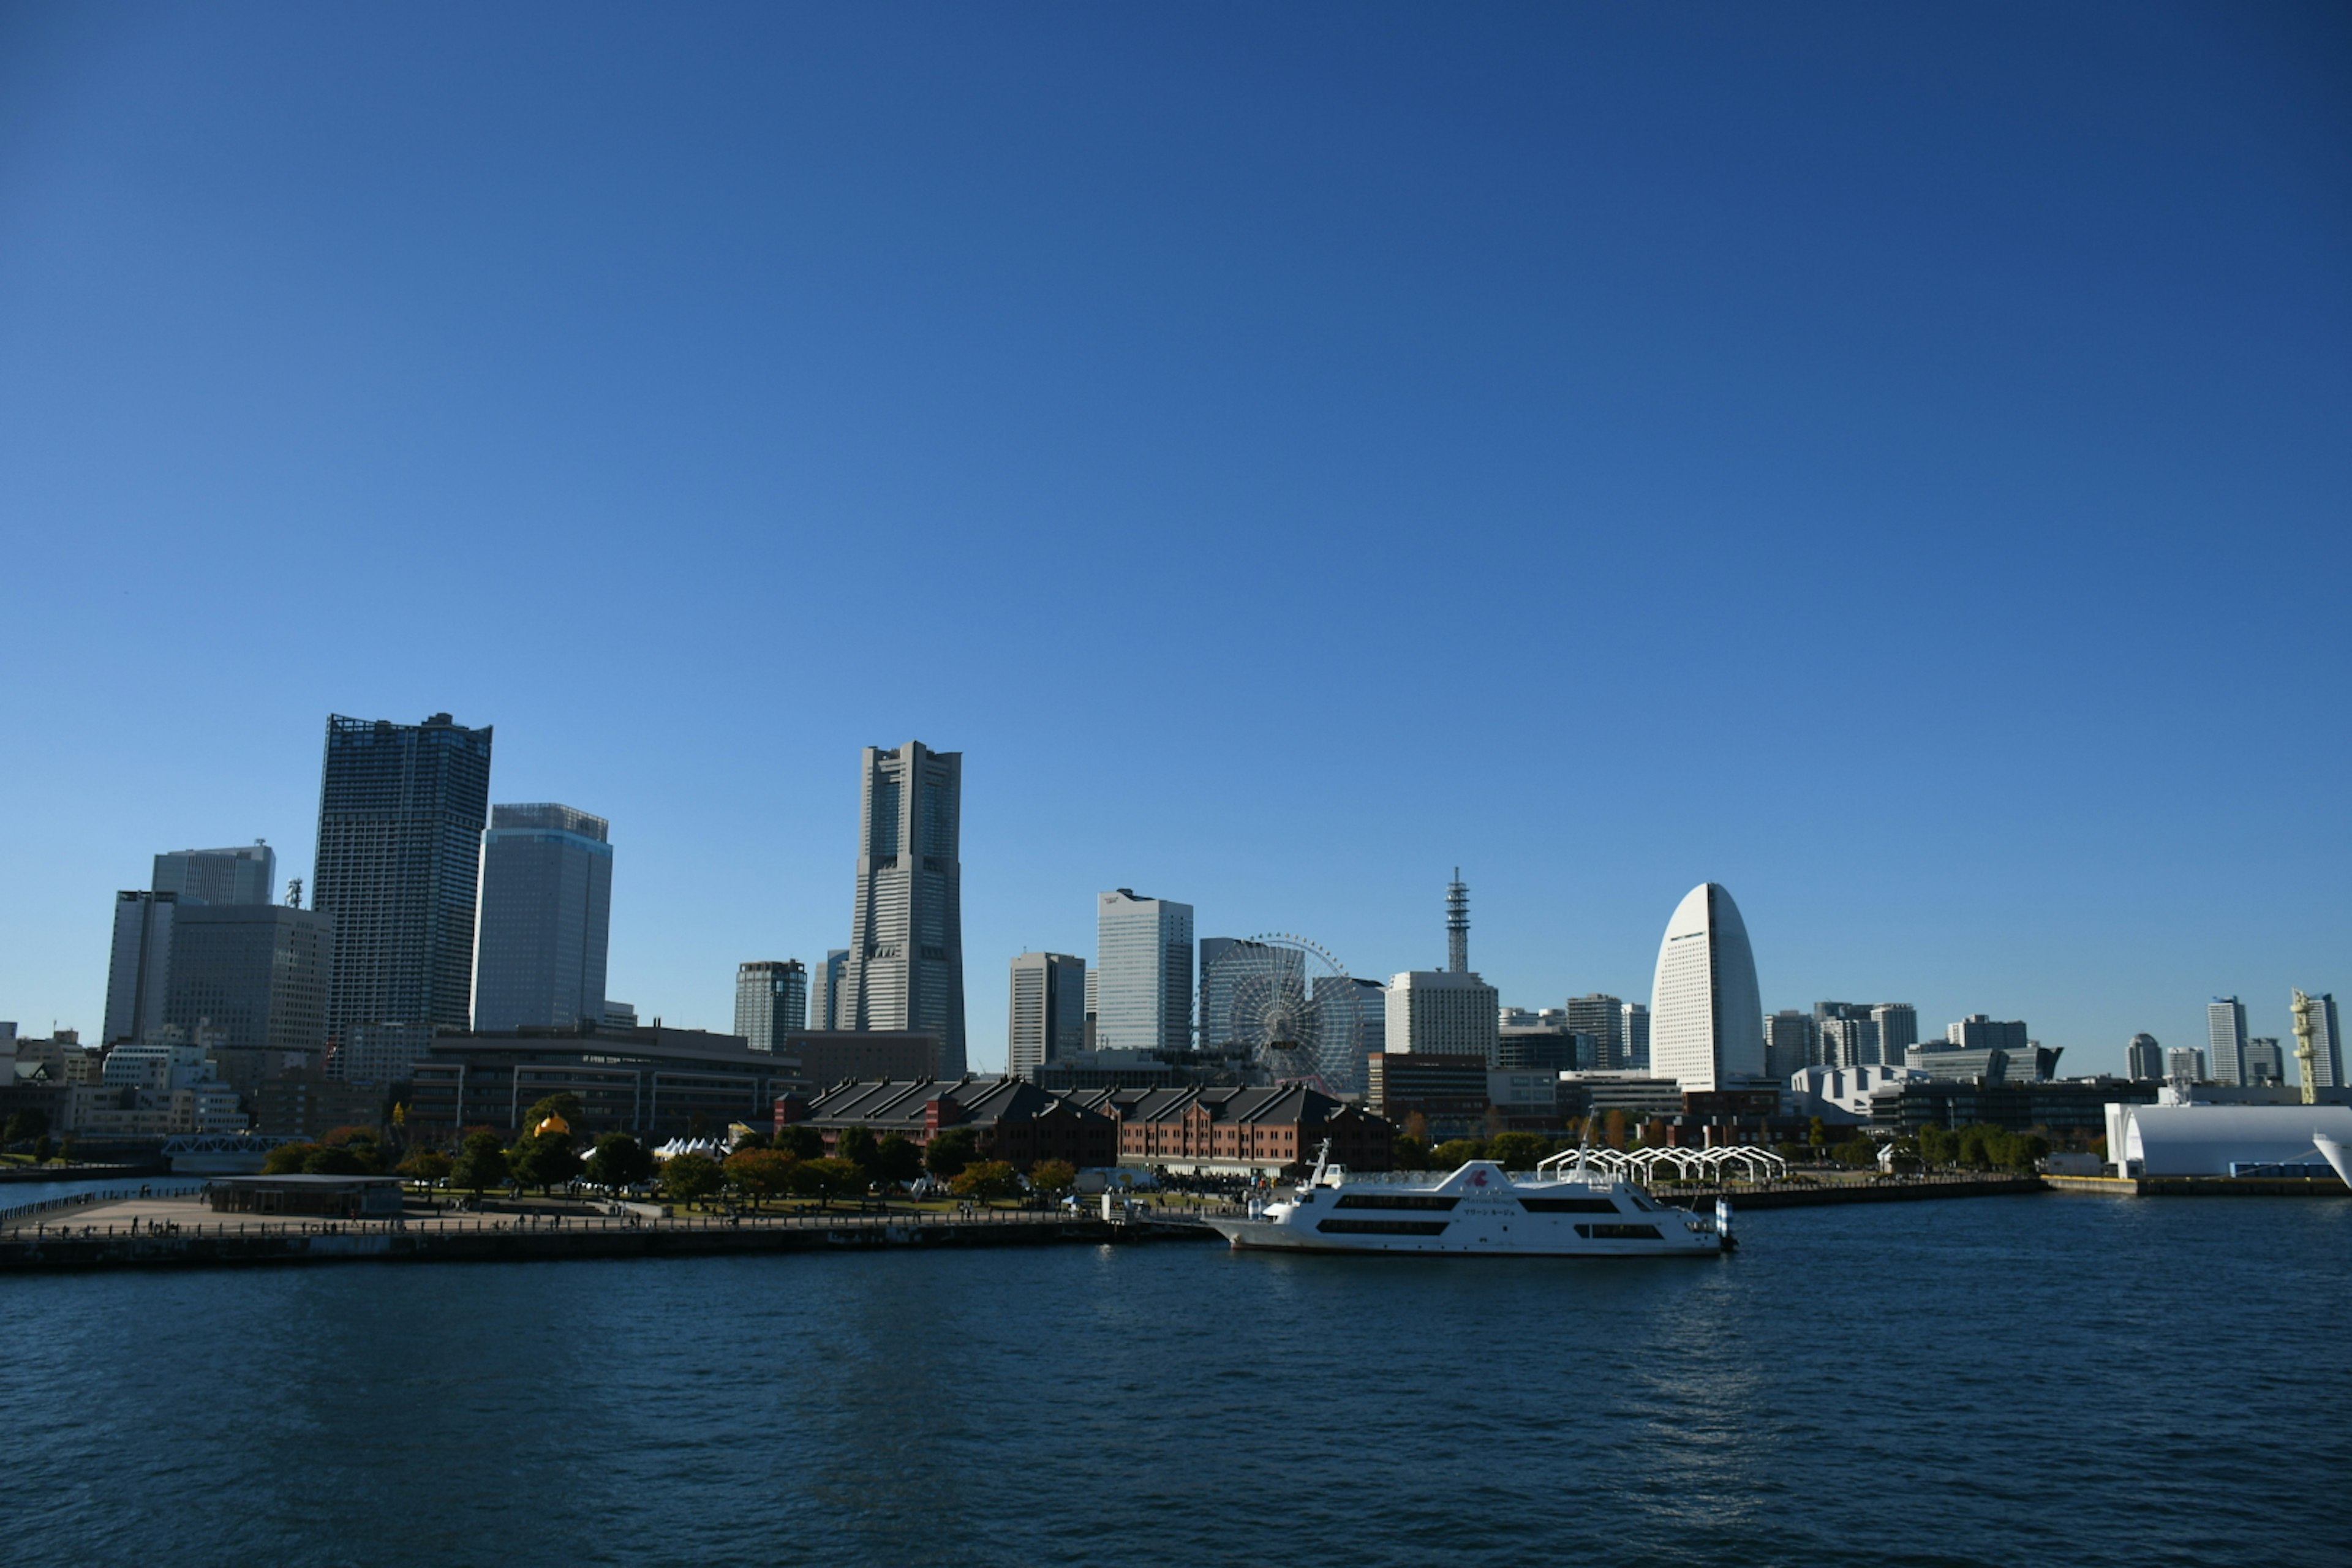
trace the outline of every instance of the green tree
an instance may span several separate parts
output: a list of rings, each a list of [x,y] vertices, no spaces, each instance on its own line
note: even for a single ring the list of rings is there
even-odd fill
[[[950,1182],[977,1158],[977,1142],[974,1133],[969,1128],[951,1128],[940,1132],[931,1139],[925,1152],[925,1165],[931,1174]]]
[[[1958,1159],[1958,1139],[1952,1131],[1940,1126],[1927,1125],[1921,1128],[1917,1135],[1918,1147],[1923,1162],[1931,1168],[1948,1166]]]
[[[45,1164],[51,1159],[54,1152],[50,1137],[47,1131],[36,1135],[33,1158],[36,1163]]]
[[[1059,1160],[1046,1160],[1036,1163],[1028,1174],[1032,1190],[1041,1194],[1055,1194],[1068,1191],[1074,1184],[1077,1171],[1070,1163]]]
[[[298,1142],[279,1146],[270,1151],[265,1157],[262,1173],[271,1175],[303,1173],[306,1161],[314,1153],[323,1152],[324,1145],[313,1142]]]
[[[1811,1119],[1807,1142],[1817,1151],[1825,1148],[1829,1141],[1826,1122],[1823,1118],[1816,1116]]]
[[[509,1177],[526,1187],[536,1186],[546,1192],[556,1184],[567,1183],[581,1173],[583,1163],[572,1150],[568,1135],[558,1131],[520,1139],[508,1155]]]
[[[1538,1134],[1523,1131],[1505,1131],[1486,1140],[1486,1157],[1510,1171],[1531,1171],[1538,1162],[1554,1152],[1550,1141]]]
[[[520,1125],[525,1136],[535,1136],[541,1124],[551,1117],[560,1119],[571,1131],[566,1136],[568,1143],[576,1143],[582,1135],[586,1115],[583,1104],[577,1094],[570,1091],[561,1091],[544,1097],[533,1103],[524,1114]]]
[[[920,1178],[923,1169],[923,1152],[920,1147],[899,1133],[892,1132],[882,1139],[877,1147],[874,1172],[881,1180],[897,1184],[906,1184]]]
[[[71,1163],[76,1161],[78,1150],[78,1138],[72,1133],[68,1133],[58,1150],[58,1157],[63,1163]]]
[[[301,1173],[314,1175],[356,1176],[373,1173],[367,1163],[352,1147],[346,1145],[315,1147],[302,1162]]]
[[[735,1141],[730,1152],[769,1150],[773,1146],[771,1133],[754,1130],[746,1132]]]
[[[1877,1145],[1866,1138],[1855,1138],[1839,1143],[1831,1150],[1832,1156],[1842,1165],[1854,1169],[1865,1169],[1876,1163]]]
[[[1459,1168],[1463,1163],[1485,1158],[1486,1142],[1480,1139],[1454,1139],[1439,1144],[1433,1152],[1431,1168],[1449,1172]]]
[[[1391,1163],[1395,1170],[1412,1172],[1427,1171],[1430,1167],[1431,1152],[1425,1142],[1408,1133],[1400,1133],[1393,1141]]]
[[[704,1154],[688,1152],[675,1155],[661,1165],[660,1183],[663,1195],[676,1202],[692,1202],[712,1195],[720,1190],[724,1175],[719,1162]]]
[[[862,1167],[852,1161],[835,1156],[794,1163],[790,1177],[793,1191],[801,1195],[816,1197],[827,1205],[834,1198],[864,1192],[870,1180]]]
[[[733,1152],[723,1164],[724,1176],[730,1186],[755,1203],[787,1194],[792,1189],[792,1172],[800,1163],[788,1153],[770,1149],[751,1149]]]
[[[1019,1191],[1018,1176],[1010,1164],[997,1161],[975,1161],[963,1168],[951,1181],[951,1188],[959,1196],[980,1201],[986,1201],[1012,1196]]]
[[[506,1151],[497,1134],[484,1129],[466,1135],[449,1177],[453,1184],[478,1194],[506,1183],[509,1173]]]
[[[11,1144],[36,1140],[49,1131],[47,1112],[37,1108],[27,1108],[17,1111],[9,1118],[4,1134],[0,1134],[0,1140]]]
[[[654,1161],[650,1153],[633,1137],[624,1132],[608,1132],[598,1137],[583,1168],[583,1173],[592,1184],[609,1188],[627,1187],[649,1179],[654,1172]]]
[[[778,1131],[772,1139],[772,1147],[792,1153],[797,1160],[809,1161],[824,1157],[825,1152],[822,1136],[818,1130],[804,1123],[792,1123]]]
[[[878,1162],[878,1141],[870,1129],[859,1125],[844,1130],[836,1142],[839,1157],[851,1161],[866,1172],[875,1172]]]
[[[430,1183],[446,1179],[452,1169],[452,1161],[444,1153],[433,1148],[420,1148],[410,1152],[398,1165],[396,1173],[414,1181]]]

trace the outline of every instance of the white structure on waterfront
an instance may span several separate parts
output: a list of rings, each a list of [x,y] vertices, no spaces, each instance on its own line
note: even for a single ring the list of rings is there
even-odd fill
[[[1654,984],[1651,1028],[1652,1072],[1675,1079],[1685,1092],[1707,1092],[1747,1086],[1764,1076],[1766,1064],[1759,991],[1748,935],[1735,902],[1725,888],[1710,882],[1694,889],[1675,909],[1662,941]]]
[[[2230,1176],[2234,1163],[2322,1165],[2324,1157],[2313,1141],[2316,1132],[2352,1143],[2352,1105],[2167,1104],[2108,1104],[2105,1108],[2109,1151],[2120,1174],[2152,1176]]]
[[[1385,1003],[1385,1049],[1391,1053],[1478,1056],[1492,1068],[1499,1064],[1499,1000],[1497,991],[1475,973],[1422,971],[1396,973],[1388,988]]]
[[[1183,1051],[1191,1048],[1195,911],[1190,904],[1140,896],[1129,888],[1097,895],[1097,966],[1093,973],[1096,1027],[1093,1048],[1106,1050]]]
[[[2236,1086],[2246,1081],[2244,1050],[2249,1033],[2245,1008],[2237,996],[2216,997],[2209,1004],[2209,1068],[2213,1082]]]
[[[1850,1067],[1811,1066],[1799,1069],[1788,1079],[1788,1091],[1784,1099],[1784,1114],[1793,1119],[1821,1118],[1826,1122],[1851,1124],[1869,1121],[1872,1095],[1885,1089],[1898,1089],[1906,1083],[1927,1080],[1928,1074],[1917,1069],[1881,1063]]]

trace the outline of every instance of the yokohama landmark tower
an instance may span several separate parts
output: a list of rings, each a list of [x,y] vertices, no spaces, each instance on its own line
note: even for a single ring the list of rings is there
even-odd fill
[[[940,1038],[940,1075],[958,1079],[966,1071],[966,1039],[960,908],[961,752],[936,752],[913,741],[895,751],[864,750],[860,839],[853,929],[836,1026],[855,1030],[912,1030],[937,1034]]]

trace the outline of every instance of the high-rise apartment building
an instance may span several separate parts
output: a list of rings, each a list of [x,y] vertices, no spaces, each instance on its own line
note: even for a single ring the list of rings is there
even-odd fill
[[[1848,1068],[1880,1064],[1885,1061],[1879,1025],[1873,1018],[1865,1017],[1829,1017],[1817,1024],[1821,1066]],[[1903,1065],[1899,1056],[1892,1065]]]
[[[1031,952],[1019,955],[1011,962],[1007,1070],[1013,1077],[1031,1079],[1042,1064],[1067,1058],[1084,1049],[1087,966],[1082,957],[1048,952]]]
[[[1969,1050],[1985,1050],[1997,1049],[2021,1054],[2030,1047],[2026,1024],[2021,1020],[2003,1021],[1991,1019],[1985,1014],[1976,1014],[1948,1026],[1945,1043],[1948,1048]]]
[[[276,854],[264,841],[257,839],[251,846],[217,849],[192,849],[155,855],[151,885],[154,891],[173,893],[182,904],[230,905],[270,905],[275,894]]]
[[[1592,1042],[1592,1066],[1595,1070],[1622,1070],[1627,1060],[1624,1005],[1621,998],[1601,993],[1566,999],[1566,1026],[1573,1033],[1590,1037]]]
[[[1498,993],[1475,973],[1447,971],[1405,972],[1393,976],[1387,989],[1384,1011],[1385,1050],[1390,1053],[1480,1057],[1491,1068],[1498,1065],[1500,1046]]]
[[[809,981],[807,969],[798,960],[746,962],[740,964],[736,987],[733,1034],[745,1039],[752,1050],[773,1052],[787,1035],[808,1029]]]
[[[911,740],[898,750],[865,748],[862,762],[860,839],[851,942],[835,1010],[838,1027],[856,1031],[913,1031],[936,1035],[941,1041],[940,1076],[959,1079],[966,1070],[966,1029],[961,930],[960,866],[961,752],[937,752]]]
[[[110,1046],[121,1041],[146,1042],[162,1028],[170,972],[172,940],[178,902],[176,893],[126,889],[117,893],[102,1040]]]
[[[1919,1042],[1916,1007],[1908,1004],[1879,1004],[1871,1008],[1870,1016],[1877,1031],[1881,1062],[1892,1066],[1903,1066],[1907,1050]]]
[[[1622,1007],[1624,1058],[1622,1066],[1624,1070],[1647,1069],[1652,1062],[1651,1019],[1648,1004],[1628,1001]]]
[[[809,974],[808,1027],[814,1031],[838,1031],[844,1027],[840,1021],[840,999],[844,994],[844,983],[849,953],[847,949],[828,950],[824,959]]]
[[[1128,888],[1099,894],[1097,903],[1098,946],[1096,976],[1096,1045],[1102,1050],[1183,1051],[1191,1047],[1194,910],[1189,904],[1142,897]]]
[[[2310,1013],[2315,1057],[2313,1067],[2317,1088],[2339,1087],[2347,1083],[2338,1009],[2333,993],[2312,994]],[[2299,1063],[2294,1081],[2301,1086]]]
[[[1812,1016],[1800,1010],[1786,1009],[1764,1018],[1766,1074],[1785,1084],[1806,1067],[1829,1065],[1820,1059],[1819,1026]]]
[[[560,804],[496,805],[481,847],[480,907],[471,1026],[476,1032],[505,1031],[526,1026],[568,1028],[602,1020],[607,969],[613,851],[606,820]]]
[[[2144,1032],[2134,1035],[2126,1047],[2126,1077],[2136,1080],[2160,1080],[2167,1076],[2164,1052],[2156,1037]]]
[[[2249,1034],[2245,1007],[2235,995],[2214,998],[2209,1005],[2209,1060],[2213,1082],[2236,1086],[2246,1081],[2244,1053]]]
[[[331,715],[327,726],[312,899],[313,908],[335,921],[327,1019],[340,1072],[352,1081],[394,1082],[428,1045],[435,1026],[465,1030],[471,1019],[482,833],[487,826],[493,730],[461,727],[439,712],[416,726]]]
[[[1765,1074],[1766,1066],[1759,992],[1748,936],[1735,902],[1722,886],[1707,882],[1691,890],[1675,910],[1662,940],[1654,982],[1651,1025],[1653,1072],[1674,1079],[1685,1092],[1708,1092],[1746,1087]]]
[[[2202,1047],[2174,1047],[2166,1052],[2166,1077],[2170,1079],[2200,1083],[2211,1081],[2207,1053]]]

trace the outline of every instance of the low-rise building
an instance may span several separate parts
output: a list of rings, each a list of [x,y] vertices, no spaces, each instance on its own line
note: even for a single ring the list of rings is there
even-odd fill
[[[942,1058],[942,1037],[933,1032],[878,1030],[856,1031],[807,1029],[786,1032],[777,1052],[782,1071],[809,1092],[844,1082],[929,1079],[939,1074]]]
[[[1488,1107],[1488,1063],[1483,1054],[1458,1054],[1386,1052],[1367,1055],[1367,1109],[1400,1128],[1418,1114],[1434,1134],[1465,1135],[1482,1128]]]
[[[1071,1098],[1118,1121],[1119,1163],[1165,1169],[1176,1174],[1266,1174],[1313,1164],[1328,1142],[1330,1160],[1352,1170],[1387,1170],[1393,1160],[1395,1124],[1357,1105],[1298,1084],[1265,1087],[1203,1088],[1110,1091]]]
[[[1908,1136],[1927,1126],[1953,1129],[1983,1123],[2013,1131],[2041,1130],[2050,1133],[2096,1136],[2105,1131],[2109,1102],[2153,1103],[2159,1090],[2154,1084],[2107,1078],[2053,1081],[1937,1080],[1913,1081],[1881,1089],[1872,1095],[1870,1124],[1874,1131]]]
[[[659,1026],[623,1029],[583,1024],[570,1029],[527,1027],[512,1031],[440,1034],[412,1069],[406,1123],[417,1133],[447,1138],[465,1126],[484,1124],[506,1135],[517,1132],[522,1113],[541,1098],[562,1091],[576,1094],[583,1106],[583,1133],[619,1131],[657,1142],[693,1133],[698,1120],[707,1130],[723,1128],[732,1121],[766,1121],[777,1097],[806,1088],[797,1064],[783,1053],[755,1052],[739,1037]]]
[[[1884,1089],[1927,1079],[1928,1074],[1906,1067],[1875,1064],[1854,1067],[1809,1066],[1791,1075],[1782,1109],[1789,1117],[1808,1121],[1818,1117],[1828,1124],[1845,1125],[1862,1124],[1869,1120],[1873,1095]]]
[[[801,1123],[819,1131],[829,1153],[837,1152],[843,1134],[862,1128],[878,1140],[895,1133],[921,1147],[951,1127],[971,1131],[980,1159],[1003,1161],[1024,1171],[1040,1160],[1062,1160],[1080,1168],[1114,1164],[1120,1155],[1118,1121],[1084,1103],[1082,1096],[1053,1093],[1022,1079],[967,1077],[952,1083],[927,1079],[871,1081],[839,1085],[804,1102],[791,1095],[778,1100],[773,1110],[777,1127]]]

